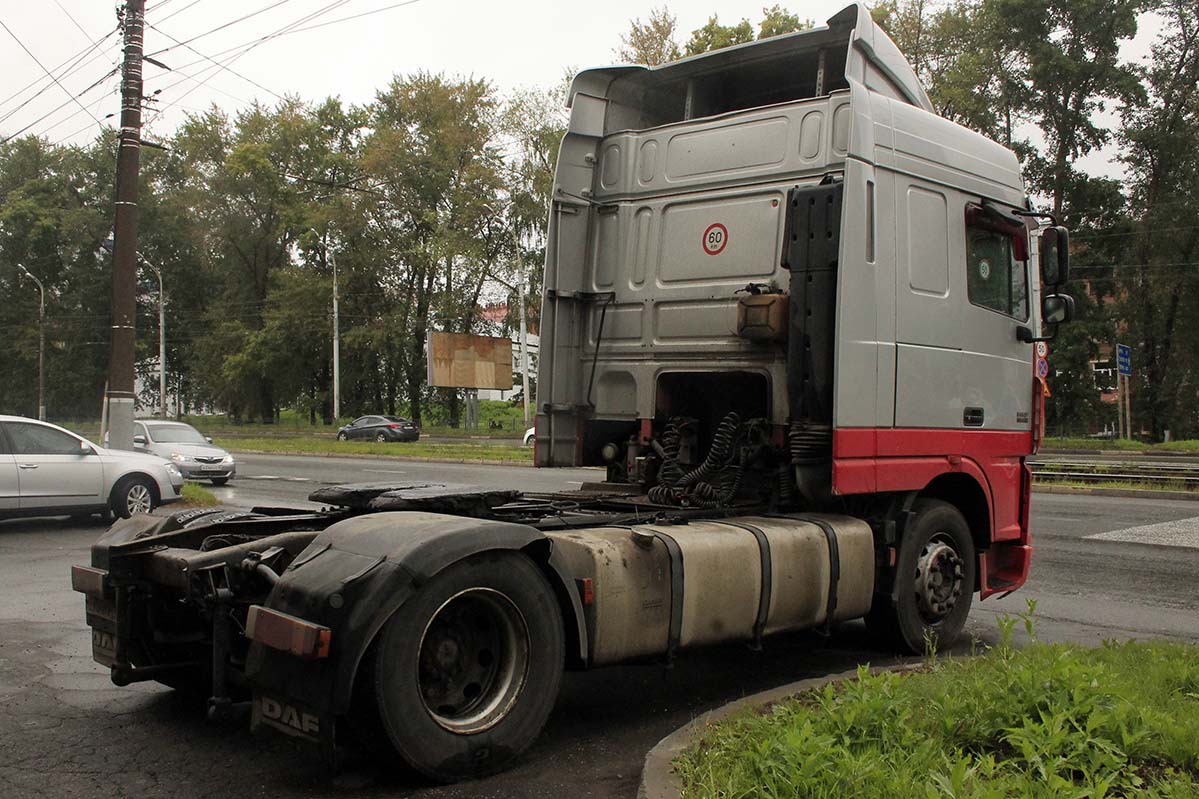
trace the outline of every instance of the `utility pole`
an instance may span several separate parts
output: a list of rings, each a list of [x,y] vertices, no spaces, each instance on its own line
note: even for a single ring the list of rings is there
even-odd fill
[[[109,447],[121,449],[133,449],[135,390],[134,378],[138,202],[138,183],[140,152],[144,18],[144,0],[126,0],[124,16],[124,57],[122,88],[121,126],[118,139],[111,311],[112,321],[108,386],[109,424]]]
[[[44,323],[45,315],[45,302],[44,287],[41,281],[33,275],[22,265],[18,263],[18,270],[28,279],[33,281],[39,289],[39,337],[38,360],[38,420],[46,421],[45,389],[44,382],[44,351],[45,327]]]

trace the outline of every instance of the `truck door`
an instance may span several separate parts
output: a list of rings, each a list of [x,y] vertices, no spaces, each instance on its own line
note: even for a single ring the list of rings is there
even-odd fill
[[[962,357],[959,371],[966,426],[1009,431],[1030,429],[1032,393],[1030,388],[1032,364],[1032,344],[1018,341],[1017,328],[1035,329],[1031,319],[1028,233],[1022,221],[1000,207],[967,203],[964,210],[966,302],[962,306]]]
[[[963,344],[962,317],[965,291],[964,244],[960,237],[961,221],[957,221],[958,236],[951,235],[958,193],[939,185],[897,173],[896,178],[896,367],[895,426],[913,428],[957,428],[962,426],[964,403],[959,371]]]

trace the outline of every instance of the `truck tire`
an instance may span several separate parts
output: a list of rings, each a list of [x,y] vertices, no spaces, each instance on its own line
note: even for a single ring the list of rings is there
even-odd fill
[[[146,477],[138,475],[131,475],[121,479],[114,487],[111,494],[110,503],[114,515],[120,518],[129,518],[138,513],[150,513],[158,504],[157,490],[152,480]]]
[[[896,589],[894,603],[887,596],[877,596],[866,621],[870,630],[897,649],[915,654],[923,654],[932,646],[940,648],[951,646],[960,635],[970,610],[975,584],[976,560],[972,536],[964,517],[956,507],[942,500],[918,499],[913,507],[914,515],[906,527],[900,541],[895,573]]]
[[[374,750],[385,740],[410,768],[436,781],[449,782],[489,775],[505,768],[537,738],[557,698],[565,659],[563,621],[553,590],[540,570],[523,553],[496,551],[471,557],[443,570],[388,620],[365,658],[355,685],[355,720],[359,735]]]

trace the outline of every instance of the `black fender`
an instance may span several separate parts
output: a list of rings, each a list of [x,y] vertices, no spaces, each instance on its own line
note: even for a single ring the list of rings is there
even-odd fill
[[[255,690],[279,699],[291,698],[320,713],[341,715],[349,711],[355,674],[366,651],[387,620],[440,571],[466,557],[493,550],[525,551],[544,570],[562,606],[570,661],[586,663],[586,631],[581,602],[568,573],[552,551],[552,543],[540,530],[521,524],[426,512],[379,512],[350,518],[327,527],[281,574],[266,603],[269,608],[329,627],[332,632],[328,658],[308,661],[252,641],[246,663],[246,677]]]

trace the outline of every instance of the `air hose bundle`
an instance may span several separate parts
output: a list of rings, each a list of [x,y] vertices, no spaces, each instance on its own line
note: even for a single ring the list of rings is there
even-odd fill
[[[663,434],[663,461],[659,471],[659,484],[650,489],[647,497],[656,504],[713,507],[729,504],[735,497],[741,482],[746,454],[744,444],[746,428],[737,412],[731,412],[722,419],[716,430],[709,450],[700,465],[685,473],[678,460],[682,435],[688,422],[676,419],[670,420]]]

